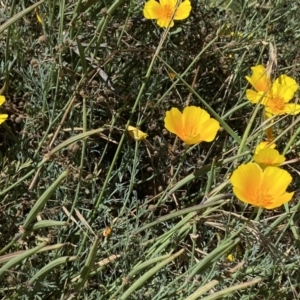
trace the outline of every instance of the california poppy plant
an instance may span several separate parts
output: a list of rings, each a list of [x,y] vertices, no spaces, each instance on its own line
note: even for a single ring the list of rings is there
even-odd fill
[[[6,114],[0,114],[0,124],[4,122],[8,117],[8,115]],[[0,96],[0,106],[2,106],[2,105],[5,101],[5,97],[1,95]]]
[[[263,169],[264,169],[268,166],[274,166],[278,167],[279,166],[285,161],[285,157],[279,153],[276,149],[268,148],[263,148],[265,149],[261,149],[257,154],[255,154],[253,158],[256,163]]]
[[[266,116],[269,117],[276,115],[288,114],[295,115],[300,113],[300,105],[293,103],[289,103],[293,97],[299,86],[294,79],[286,75],[281,75],[272,83],[265,69],[262,65],[257,65],[259,66],[252,67],[252,77],[246,76],[246,78],[250,84],[254,87],[255,91],[248,89],[246,92],[246,97],[250,102],[255,104],[260,102],[266,109]]]
[[[189,15],[191,11],[191,4],[189,0],[185,0],[177,5],[177,0],[159,0],[159,2],[154,0],[150,0],[146,2],[143,11],[144,17],[147,19],[153,19],[157,20],[158,26],[163,27],[174,27],[174,20],[181,20],[186,19]]]
[[[184,108],[183,113],[180,112],[177,108],[173,108],[169,111],[167,111],[164,119],[165,127],[168,131],[177,135],[182,141],[188,145],[199,143],[203,141],[210,142],[214,139],[220,126],[218,121],[210,117],[210,115],[204,110],[198,107],[194,106],[189,106]]]
[[[239,166],[233,173],[230,179],[231,183],[233,186],[233,192],[239,200],[257,207],[269,209],[273,209],[279,207],[292,199],[294,192],[289,193],[285,191],[292,180],[291,174],[281,168],[269,166],[263,170],[257,163],[247,163]]]

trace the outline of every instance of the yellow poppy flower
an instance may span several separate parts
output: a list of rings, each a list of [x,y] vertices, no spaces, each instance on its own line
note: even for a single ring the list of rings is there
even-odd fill
[[[147,19],[153,19],[157,20],[158,26],[163,27],[170,27],[174,26],[174,20],[181,20],[185,19],[189,16],[191,9],[191,4],[189,0],[182,1],[177,8],[177,0],[159,0],[159,2],[154,0],[150,0],[146,2],[143,11],[144,17]]]
[[[177,135],[182,141],[188,145],[199,143],[203,141],[210,142],[214,139],[220,126],[218,121],[210,117],[210,115],[204,110],[198,107],[194,106],[184,107],[183,114],[177,108],[173,108],[169,111],[167,111],[164,119],[165,127],[168,131]]]
[[[258,154],[260,150],[267,148],[272,148],[273,150],[276,146],[276,144],[275,143],[271,144],[269,141],[265,141],[260,143],[259,143],[256,148],[255,150],[255,154]]]
[[[227,257],[228,261],[231,262],[235,261],[235,258],[233,254],[231,252]]]
[[[293,97],[299,86],[294,79],[286,75],[281,75],[272,83],[266,72],[266,69],[261,65],[251,67],[252,71],[252,77],[246,76],[246,78],[250,84],[254,87],[255,91],[248,89],[246,92],[246,97],[250,102],[255,104],[259,102],[266,107],[266,116],[269,117],[276,115],[288,114],[295,115],[300,113],[300,105],[293,103],[289,103]]]
[[[8,115],[6,114],[0,114],[0,124],[4,122],[8,117]],[[1,95],[0,96],[0,106],[2,106],[2,105],[5,101],[5,97]]]
[[[127,130],[130,136],[137,141],[143,140],[149,135],[140,130],[135,127],[129,125],[127,128]]]
[[[268,166],[272,166],[277,167],[280,165],[285,161],[285,157],[279,153],[276,149],[268,148],[264,148],[266,149],[262,149],[256,154],[255,154],[253,158],[256,163],[263,169],[264,169]]]
[[[247,81],[251,84],[256,91],[248,89],[246,92],[246,98],[252,103],[258,103],[260,100],[263,105],[264,99],[264,97],[267,91],[269,91],[271,87],[271,80],[267,75],[265,67],[262,65],[258,65],[251,68],[252,72],[252,77],[246,76]]]
[[[257,207],[269,209],[277,208],[291,200],[295,192],[287,193],[286,190],[292,180],[292,176],[286,171],[277,167],[268,166],[267,168],[263,170],[255,163],[247,163],[239,166],[233,173],[230,179],[231,183],[233,186],[233,192],[239,200]]]
[[[294,79],[290,77],[285,75],[281,75],[280,77],[276,79],[272,85],[270,93],[267,94],[265,103],[267,116],[272,115],[277,115],[288,114],[295,115],[300,113],[300,105],[293,103],[288,103],[293,97],[299,86]]]

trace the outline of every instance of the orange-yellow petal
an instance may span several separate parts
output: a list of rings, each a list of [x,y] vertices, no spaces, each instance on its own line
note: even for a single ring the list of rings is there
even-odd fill
[[[246,92],[246,97],[250,102],[254,104],[258,102],[257,99],[257,92],[253,90],[247,89]]]
[[[246,78],[250,84],[254,87],[254,89],[258,92],[262,91],[263,92],[268,91],[271,86],[271,81],[269,77],[267,75],[266,70],[263,65],[258,65],[251,68],[252,72],[252,73],[251,77],[247,76],[246,77]]]
[[[255,154],[258,154],[259,151],[266,148],[270,148],[274,149],[276,146],[276,144],[275,143],[271,143],[268,141],[263,141],[265,142],[260,142],[257,146],[255,150]]]
[[[163,11],[164,12],[162,7],[161,4],[154,0],[150,0],[146,2],[146,3],[143,10],[144,17],[147,19],[160,19],[164,17]]]
[[[276,79],[272,86],[272,93],[273,97],[281,98],[284,104],[285,103],[289,102],[294,96],[294,92],[295,93],[294,89],[287,85],[285,85],[279,84],[279,80],[277,79]],[[265,104],[268,105],[268,103]]]
[[[4,122],[8,117],[8,115],[6,114],[0,114],[0,124]],[[0,95],[0,106],[2,106],[6,100],[5,97],[6,96]]]
[[[202,129],[202,124],[208,120],[209,120],[210,116],[206,111],[198,107],[194,106],[188,106],[184,108],[182,116],[182,120],[184,129],[186,134],[190,133],[188,134],[191,136],[195,136],[201,133]]]
[[[218,121],[212,118],[210,118],[210,119],[203,123],[203,128],[201,134],[201,141],[210,142],[214,140],[219,129],[220,129],[220,125]]]
[[[292,115],[296,115],[300,113],[300,105],[292,103],[287,103],[289,104],[285,104],[284,109],[284,113]]]
[[[175,20],[182,20],[187,18],[190,14],[192,8],[191,6],[191,2],[188,0],[186,0],[181,2],[175,14],[174,19]]]
[[[188,136],[183,139],[182,140],[186,143],[184,144],[191,145],[196,144],[201,142],[203,141],[202,138],[201,134],[199,134],[195,136]]]
[[[268,96],[269,95],[265,92],[257,92],[253,90],[248,89],[247,91],[246,89],[246,97],[250,102],[254,104],[259,103],[264,105]]]
[[[274,114],[269,111],[268,110],[267,106],[265,109],[265,117],[268,118],[274,117]]]
[[[164,18],[166,17],[159,19],[157,21],[158,26],[163,27],[170,27],[170,28],[174,26],[174,21],[172,20],[171,22],[170,18]]]
[[[299,87],[296,81],[292,78],[286,75],[280,75],[274,82],[274,83],[286,86],[288,86],[292,91],[294,94],[298,89]]]
[[[233,184],[233,189],[234,193],[238,199],[246,203],[254,204],[252,200],[252,194],[257,194],[259,190],[261,185],[262,175],[262,170],[257,164],[253,163],[246,163],[248,164],[243,164],[238,167],[233,173],[230,179],[232,186]]]
[[[2,104],[6,101],[5,96],[1,95],[0,96],[0,106],[2,106]]]
[[[276,200],[271,203],[270,204],[265,206],[266,209],[273,209],[279,207],[285,203],[289,202],[292,198],[294,194],[294,192],[288,193],[287,192],[276,198]]]
[[[182,118],[182,114],[178,109],[173,107],[171,110],[166,112],[166,115],[164,119],[165,127],[168,131],[177,135],[181,138],[182,135],[183,137],[183,129]]]
[[[35,10],[37,21],[41,24],[43,24],[42,18],[40,16],[38,12],[38,11],[37,7]]]
[[[287,171],[277,167],[268,166],[264,171],[264,174],[262,182],[262,188],[275,198],[279,197],[280,196],[285,193],[288,186],[292,181],[292,177]]]
[[[268,148],[263,148],[265,149],[261,149],[257,154],[255,154],[253,158],[256,163],[259,164],[262,169],[264,169],[268,166],[274,166],[276,167],[280,165],[285,161],[285,157],[279,153],[276,149]]]
[[[137,141],[143,140],[149,135],[145,133],[137,128],[133,126],[128,125],[127,130],[129,134],[133,139]]]
[[[163,6],[165,6],[169,7],[169,8],[174,10],[177,4],[177,0],[160,0],[160,4]]]
[[[0,124],[4,122],[8,117],[8,115],[6,114],[0,114]]]

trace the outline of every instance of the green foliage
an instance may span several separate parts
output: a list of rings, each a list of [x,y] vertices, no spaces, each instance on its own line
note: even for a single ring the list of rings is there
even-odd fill
[[[177,22],[167,35],[151,21],[142,17],[143,2],[135,0],[71,1],[46,0],[35,3],[24,1],[2,1],[6,4],[0,10],[0,42],[3,50],[0,54],[0,88],[7,101],[3,110],[11,116],[0,128],[0,187],[1,204],[0,241],[0,295],[6,299],[140,299],[163,300],[226,299],[296,299],[300,283],[298,233],[299,205],[297,201],[299,186],[299,167],[292,162],[299,153],[299,118],[285,117],[275,125],[276,146],[290,161],[285,167],[294,177],[292,189],[296,191],[295,198],[290,204],[273,211],[256,210],[237,201],[233,195],[228,179],[237,164],[250,161],[252,152],[265,133],[260,108],[251,106],[245,99],[246,81],[244,77],[250,74],[250,67],[258,63],[266,65],[270,57],[271,43],[277,52],[272,75],[289,74],[299,82],[299,5],[295,0],[288,5],[279,0],[270,5],[263,1],[224,1],[222,10],[214,1],[193,0],[191,17]],[[164,112],[174,106],[181,109],[188,104],[204,107],[223,126],[215,141],[186,148],[164,129]],[[149,135],[146,141],[138,142],[131,139],[125,129],[128,124],[139,127]]]

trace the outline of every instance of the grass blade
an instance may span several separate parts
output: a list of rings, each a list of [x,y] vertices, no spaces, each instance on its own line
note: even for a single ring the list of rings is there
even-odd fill
[[[42,243],[40,244],[34,248],[24,252],[8,261],[6,264],[4,264],[0,270],[0,278],[4,275],[5,275],[7,271],[8,271],[15,266],[21,262],[25,259],[30,257],[31,256],[39,250],[47,245],[47,243]]]
[[[46,274],[50,272],[55,268],[63,264],[65,264],[69,262],[74,261],[79,258],[77,257],[79,256],[63,256],[65,257],[61,257],[54,260],[45,266],[40,270],[30,279],[29,284],[33,284],[32,283],[40,278],[44,277]]]
[[[171,262],[176,258],[182,254],[183,254],[185,250],[183,249],[181,249],[181,250],[174,254],[170,256],[170,257],[159,263],[148,271],[131,285],[122,295],[119,299],[121,300],[125,300],[126,299],[133,294],[133,292],[137,290],[140,287],[149,279],[153,276],[160,270],[165,266]]]
[[[45,191],[32,208],[29,213],[25,221],[23,226],[24,230],[28,230],[30,226],[35,219],[36,217],[41,211],[48,200],[52,195],[61,182],[63,180],[67,177],[68,173],[68,171],[66,171],[61,174],[51,186]]]

